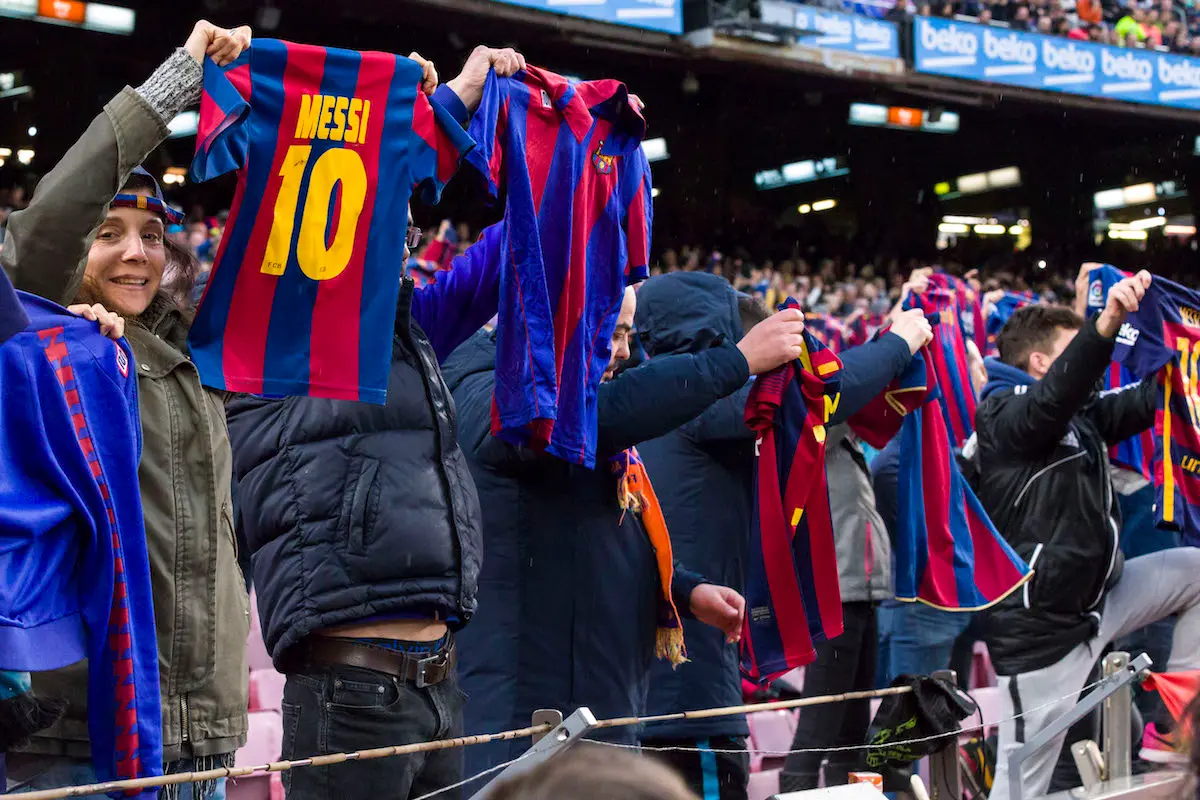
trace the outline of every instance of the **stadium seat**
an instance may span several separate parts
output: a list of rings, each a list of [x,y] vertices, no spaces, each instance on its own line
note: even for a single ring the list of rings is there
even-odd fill
[[[247,742],[236,754],[236,763],[243,766],[264,764],[278,760],[281,752],[283,728],[281,714],[276,711],[254,711],[249,713],[249,724]]]
[[[1003,690],[995,686],[971,689],[970,694],[979,707],[984,724],[989,731],[997,727],[1003,714],[1004,703]],[[963,727],[978,725],[978,717],[974,716],[963,721]]]
[[[755,749],[782,753],[791,749],[792,740],[797,726],[797,718],[794,711],[782,710],[752,712],[747,717]],[[782,759],[782,755],[761,754],[764,759]]]
[[[272,668],[254,669],[250,670],[249,697],[249,711],[280,711],[286,677]]]
[[[261,632],[257,607],[256,594],[252,591],[250,595],[250,630],[247,642],[247,659],[249,667],[252,671],[260,669],[273,669],[273,663],[266,649]]]
[[[250,711],[247,744],[237,751],[235,763],[239,766],[257,766],[279,760],[282,743],[282,719],[279,711]],[[230,800],[283,800],[282,784],[278,774],[246,776],[227,783],[227,795]]]
[[[987,647],[982,641],[977,641],[974,645],[969,686],[973,691],[978,688],[993,687],[997,684],[996,675],[992,665]]]
[[[779,792],[779,776],[780,770],[774,770],[755,772],[750,775],[748,787],[748,800],[766,800]]]

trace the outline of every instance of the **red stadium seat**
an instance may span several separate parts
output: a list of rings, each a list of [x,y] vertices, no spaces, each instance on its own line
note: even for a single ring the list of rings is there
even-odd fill
[[[779,792],[779,776],[780,770],[775,770],[755,772],[750,775],[748,787],[748,800],[766,800]]]
[[[285,681],[285,676],[271,668],[251,670],[249,687],[250,691],[249,711],[280,711]]]
[[[250,630],[247,643],[247,659],[249,667],[252,671],[259,669],[273,669],[273,664],[264,644],[260,626],[255,592],[250,593]]]

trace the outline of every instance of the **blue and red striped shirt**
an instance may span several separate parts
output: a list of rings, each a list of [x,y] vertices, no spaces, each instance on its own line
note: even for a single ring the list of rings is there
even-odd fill
[[[939,395],[939,401],[954,449],[961,448],[973,432],[977,401],[971,384],[966,345],[967,338],[962,326],[962,312],[956,291],[944,289],[930,289],[920,294],[910,294],[906,301],[906,308],[920,308],[933,322],[933,341],[928,348],[932,369],[937,379],[937,385],[946,388]]]
[[[755,480],[756,500],[752,522],[745,593],[747,609],[743,629],[741,667],[744,675],[760,684],[815,659],[814,645],[842,634],[843,626],[838,571],[825,470],[825,427],[839,403],[841,361],[806,330],[805,346],[800,359],[756,379],[747,402],[746,425],[758,435]],[[798,307],[791,298],[783,307]]]
[[[237,169],[238,185],[220,248],[189,338],[191,354],[205,385],[225,390],[277,396],[296,395],[384,403],[410,196],[415,186],[433,203],[472,143],[450,108],[465,120],[465,109],[451,90],[443,88],[432,103],[420,90],[423,69],[414,61],[386,53],[352,51],[258,39],[238,60],[223,69],[207,59],[193,178],[204,181]]]
[[[1131,314],[1117,335],[1114,358],[1141,377],[1156,376],[1159,385],[1158,402],[1154,432],[1155,441],[1154,482],[1158,490],[1156,513],[1158,527],[1181,532],[1186,544],[1200,544],[1200,293],[1156,276],[1141,302],[1138,311]]]
[[[31,324],[0,347],[0,474],[0,582],[0,669],[34,672],[55,669],[88,658],[88,724],[93,766],[100,781],[161,775],[162,767],[161,714],[157,642],[141,498],[136,477],[142,442],[132,353],[126,341],[111,342],[91,323],[40,297],[19,293]],[[148,790],[131,796],[155,797],[158,790]]]
[[[500,296],[492,433],[512,443],[536,447],[570,462],[595,466],[598,386],[611,356],[611,339],[625,286],[647,277],[652,213],[650,167],[640,147],[646,124],[629,99],[625,85],[613,80],[579,82],[530,66],[509,79],[490,74],[469,131],[478,144],[467,160],[486,179],[491,195],[506,194],[502,250],[505,255]]]
[[[1109,452],[1110,460],[1117,465],[1141,474],[1147,480],[1155,480],[1154,460],[1156,449],[1154,431],[1148,430],[1110,447]],[[1089,318],[1099,314],[1105,308],[1109,290],[1117,283],[1131,274],[1110,265],[1103,265],[1089,271],[1086,310]],[[1139,382],[1139,378],[1129,366],[1115,360],[1110,365],[1104,380],[1105,390],[1115,390]]]

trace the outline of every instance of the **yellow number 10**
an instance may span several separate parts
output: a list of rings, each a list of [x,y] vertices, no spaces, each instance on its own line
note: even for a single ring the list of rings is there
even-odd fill
[[[1188,338],[1180,336],[1177,340],[1177,350],[1181,353],[1180,366],[1180,375],[1182,387],[1193,426],[1200,427],[1200,399],[1197,395],[1200,384],[1200,374],[1198,374],[1198,367],[1200,360],[1200,342],[1191,342]]]
[[[302,272],[312,280],[320,281],[335,278],[345,270],[351,258],[358,222],[364,207],[367,188],[365,166],[355,150],[336,148],[325,151],[317,159],[310,174],[297,244],[296,258]],[[289,260],[301,184],[312,149],[311,145],[291,145],[279,173],[282,181],[274,208],[272,226],[261,267],[261,273],[279,276],[284,273]],[[327,245],[326,237],[331,197],[341,182],[340,212],[333,242]]]

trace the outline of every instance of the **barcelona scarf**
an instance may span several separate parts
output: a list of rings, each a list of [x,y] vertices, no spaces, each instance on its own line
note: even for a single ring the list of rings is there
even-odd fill
[[[741,666],[744,676],[761,684],[816,659],[814,644],[836,637],[843,629],[840,590],[825,470],[825,426],[839,402],[841,361],[806,330],[801,358],[757,379],[747,402],[745,422],[758,436],[755,481],[756,492],[745,594],[748,611],[743,624]],[[798,307],[791,298],[781,308]]]
[[[654,491],[647,471],[635,448],[629,448],[611,460],[611,468],[617,476],[618,505],[622,510],[622,521],[626,512],[632,512],[639,515],[655,555],[661,592],[657,625],[656,657],[667,660],[674,667],[687,660],[682,625],[672,596],[673,558],[670,536],[660,504]]]
[[[895,592],[897,601],[919,601],[942,610],[969,611],[990,607],[1012,593],[1031,577],[1031,570],[1001,537],[959,469],[939,399],[941,394],[929,345],[915,355],[904,373],[883,393],[850,420],[851,427],[870,445],[882,448],[898,431],[901,438],[899,469],[897,530],[891,531],[895,565]]]

